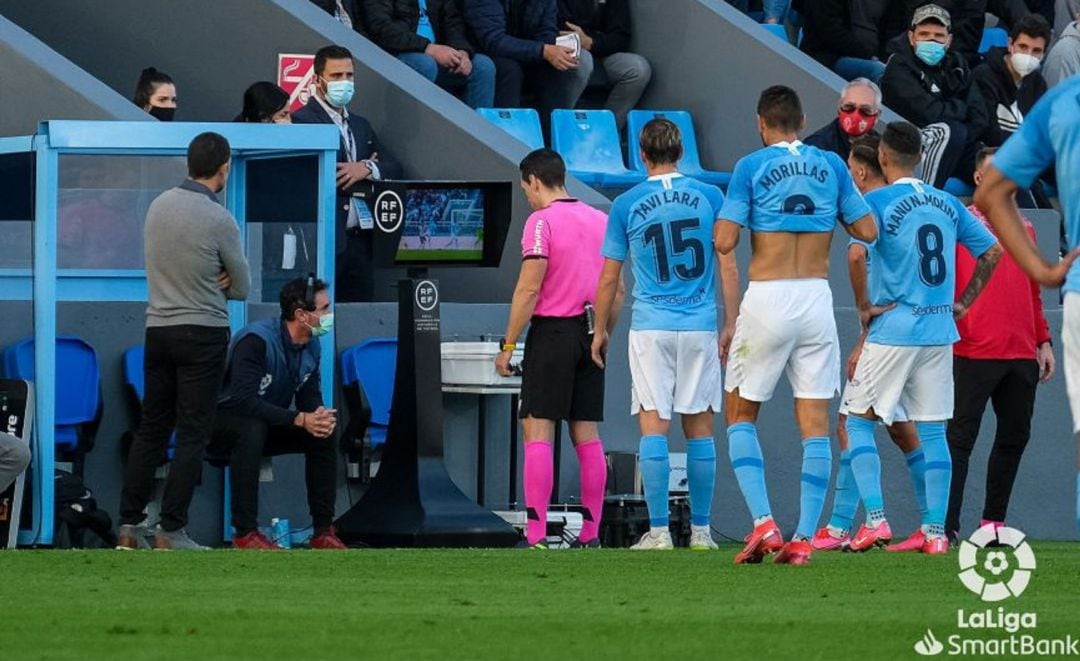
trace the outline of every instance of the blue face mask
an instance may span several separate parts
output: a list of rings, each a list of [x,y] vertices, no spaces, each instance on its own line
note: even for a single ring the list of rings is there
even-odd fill
[[[337,108],[343,108],[352,100],[354,93],[354,81],[344,80],[342,81],[327,81],[326,100],[333,106]]]
[[[934,41],[920,41],[916,43],[915,52],[916,56],[925,63],[930,66],[935,66],[943,60],[947,51],[947,45]]]
[[[327,335],[333,327],[334,323],[334,315],[331,313],[321,317],[320,322],[318,326],[309,326],[313,337],[321,337]]]

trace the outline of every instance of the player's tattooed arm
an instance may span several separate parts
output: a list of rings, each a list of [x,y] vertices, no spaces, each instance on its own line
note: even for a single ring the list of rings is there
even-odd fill
[[[992,247],[982,254],[976,262],[973,274],[967,286],[954,305],[954,317],[959,319],[966,315],[975,300],[985,287],[996,267],[1002,254],[1002,246],[996,242]]]

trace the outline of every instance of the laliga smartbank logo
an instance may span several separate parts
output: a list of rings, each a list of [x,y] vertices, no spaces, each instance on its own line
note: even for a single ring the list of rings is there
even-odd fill
[[[1018,656],[1080,656],[1079,640],[1070,635],[1059,639],[1039,638],[1035,633],[1037,626],[1037,613],[1017,611],[1000,606],[971,612],[958,608],[956,626],[959,631],[940,640],[929,628],[914,645],[914,651],[922,656],[951,655]],[[988,524],[975,531],[968,540],[962,542],[959,551],[959,578],[962,584],[984,602],[993,603],[1019,598],[1027,588],[1036,567],[1035,555],[1022,532],[1016,529]],[[979,638],[965,637],[974,634]]]

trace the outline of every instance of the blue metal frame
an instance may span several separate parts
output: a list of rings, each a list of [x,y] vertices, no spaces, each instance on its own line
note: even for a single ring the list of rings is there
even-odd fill
[[[210,130],[226,136],[233,149],[233,162],[225,202],[236,218],[246,245],[246,160],[314,154],[320,156],[317,231],[318,277],[329,280],[335,254],[334,211],[336,158],[339,136],[334,126],[225,123],[61,121],[42,122],[36,135],[0,138],[0,154],[36,152],[36,184],[33,238],[33,265],[31,269],[0,269],[0,290],[6,300],[33,300],[36,384],[36,411],[32,471],[34,489],[32,522],[18,534],[20,545],[52,545],[54,520],[53,473],[54,469],[56,304],[61,301],[146,301],[147,290],[144,270],[121,270],[57,269],[57,223],[59,158],[64,155],[183,156],[192,138]],[[333,398],[334,340],[332,333],[324,339],[322,365],[323,393],[331,407]],[[247,305],[242,302],[230,302],[230,320],[233,331],[239,330],[247,320]]]

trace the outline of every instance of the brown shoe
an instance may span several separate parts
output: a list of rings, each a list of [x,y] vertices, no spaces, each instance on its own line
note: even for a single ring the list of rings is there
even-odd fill
[[[144,524],[132,525],[128,524],[120,525],[116,550],[145,550],[151,548],[147,541],[148,530]]]

